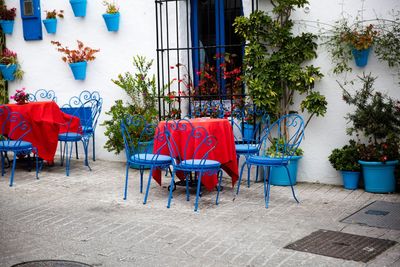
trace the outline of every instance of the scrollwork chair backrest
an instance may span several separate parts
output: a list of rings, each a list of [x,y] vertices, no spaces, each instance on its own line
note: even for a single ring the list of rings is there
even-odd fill
[[[54,91],[53,90],[39,89],[34,94],[30,93],[28,97],[29,102],[46,101],[52,101],[57,102],[57,98]]]

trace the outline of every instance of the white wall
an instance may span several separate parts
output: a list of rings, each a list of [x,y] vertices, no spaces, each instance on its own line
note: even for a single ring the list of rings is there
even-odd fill
[[[59,21],[56,35],[48,35],[43,27],[43,40],[25,42],[23,37],[19,6],[19,1],[6,0],[6,4],[10,7],[14,6],[18,9],[15,27],[13,35],[7,37],[7,46],[17,52],[25,75],[23,80],[9,83],[10,96],[18,88],[24,87],[33,92],[40,88],[52,89],[56,92],[59,104],[64,104],[72,95],[77,95],[83,90],[98,90],[104,99],[103,113],[100,118],[100,123],[107,118],[104,112],[109,110],[114,101],[125,97],[123,91],[113,84],[110,80],[119,74],[132,69],[132,58],[136,53],[155,59],[156,55],[155,13],[154,0],[144,0],[118,1],[121,14],[120,30],[116,33],[107,32],[102,16],[105,9],[101,0],[88,0],[87,13],[86,18],[75,18],[68,1],[41,0],[41,6],[42,10],[64,9],[65,13],[65,19]],[[331,69],[330,59],[324,50],[320,48],[318,57],[313,64],[320,67],[325,75],[322,81],[317,84],[316,89],[326,96],[328,100],[328,112],[324,118],[317,118],[312,121],[306,132],[306,137],[302,145],[305,151],[305,155],[300,164],[298,179],[304,181],[340,184],[341,181],[338,174],[330,165],[327,158],[333,148],[340,146],[346,143],[349,138],[345,133],[346,123],[343,117],[351,109],[341,100],[341,91],[336,82],[342,78],[332,74]],[[96,60],[88,64],[87,77],[85,81],[75,81],[68,65],[61,60],[61,55],[49,41],[57,40],[71,48],[75,47],[77,39],[92,47],[101,49]],[[361,1],[347,0],[341,5],[342,0],[310,0],[309,13],[299,10],[294,13],[294,18],[300,20],[319,21],[331,24],[341,16],[342,6],[347,13],[354,17],[361,8]],[[372,72],[379,77],[376,83],[376,89],[387,92],[394,97],[400,98],[400,92],[397,78],[394,72],[381,63],[371,54],[368,65],[363,69],[355,68],[351,76],[360,75],[363,71]],[[364,19],[375,18],[376,14],[380,16],[387,16],[390,10],[394,8],[398,10],[400,5],[397,0],[364,0]],[[104,150],[103,145],[107,141],[103,133],[104,128],[99,127],[97,131],[97,158],[109,160],[124,160],[124,154],[117,156]],[[246,13],[250,8],[251,0],[243,0]],[[306,23],[310,26],[308,30],[315,30],[315,23]],[[267,6],[268,0],[260,0],[262,7]]]

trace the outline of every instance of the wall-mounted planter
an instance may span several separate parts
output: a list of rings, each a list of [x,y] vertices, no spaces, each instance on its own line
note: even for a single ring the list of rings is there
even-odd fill
[[[1,64],[0,66],[0,70],[2,74],[4,80],[11,81],[15,80],[15,78],[14,74],[17,68],[17,66],[16,64],[12,64],[8,65]]]
[[[73,12],[75,17],[84,17],[86,16],[86,12],[87,0],[70,0],[71,8],[72,6]]]
[[[85,61],[83,62],[70,63],[69,65],[73,73],[75,80],[85,80],[86,76],[86,74],[87,62]]]
[[[47,19],[43,20],[43,23],[46,29],[47,33],[51,34],[55,34],[57,29],[57,19],[53,18],[54,19]]]
[[[4,33],[7,34],[11,35],[13,32],[14,24],[14,20],[2,20],[1,19],[0,24]]]
[[[107,13],[102,15],[106,24],[108,31],[115,32],[117,32],[119,29],[120,13],[118,12],[119,13],[109,14]]]
[[[368,58],[369,54],[371,48],[364,49],[360,50],[353,48],[352,51],[353,56],[355,60],[356,65],[359,67],[364,67],[366,66],[368,62]]]

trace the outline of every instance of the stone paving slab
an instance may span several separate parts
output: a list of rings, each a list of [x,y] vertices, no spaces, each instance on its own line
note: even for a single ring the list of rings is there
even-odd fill
[[[8,173],[0,179],[0,266],[10,266],[19,262],[44,259],[62,259],[83,262],[96,266],[366,266],[365,264],[285,249],[283,247],[319,229],[324,229],[393,240],[400,243],[400,231],[341,223],[340,220],[375,200],[400,202],[400,194],[371,194],[361,190],[346,190],[338,186],[302,183],[295,186],[301,204],[294,202],[289,188],[272,186],[269,210],[264,208],[263,183],[252,183],[248,189],[244,180],[239,195],[234,201],[229,177],[224,177],[223,183],[224,189],[220,196],[220,205],[215,205],[216,192],[204,192],[199,204],[199,212],[193,212],[194,194],[188,203],[185,199],[184,187],[176,189],[170,210],[166,208],[169,178],[165,178],[161,187],[153,181],[147,205],[143,205],[143,194],[139,194],[139,172],[131,170],[128,200],[122,200],[125,168],[124,163],[99,161],[91,163],[92,171],[84,167],[81,160],[72,160],[70,177],[65,177],[65,168],[58,166],[44,168],[38,180],[34,179],[34,174],[21,169],[16,169],[15,184],[11,189],[8,185]],[[400,245],[397,244],[370,262],[367,266],[400,266]]]

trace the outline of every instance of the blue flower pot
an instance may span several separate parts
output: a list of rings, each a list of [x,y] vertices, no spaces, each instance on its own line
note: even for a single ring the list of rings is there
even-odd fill
[[[82,62],[70,63],[69,65],[73,73],[75,80],[85,80],[86,76],[86,74],[87,62],[85,61],[86,62]]]
[[[46,29],[47,33],[51,34],[55,34],[56,33],[57,25],[57,19],[53,18],[54,19],[47,19],[43,20],[43,23]]]
[[[242,125],[243,129],[243,141],[249,141],[253,140],[254,136],[254,125],[252,124],[247,123],[243,123]]]
[[[120,12],[113,14],[104,14],[102,15],[106,24],[108,31],[115,32],[119,30]]]
[[[17,66],[16,64],[12,64],[10,65],[3,65],[0,69],[4,80],[11,81],[15,80],[15,78],[14,74],[17,68]]]
[[[87,0],[70,0],[71,8],[72,6],[73,12],[75,17],[85,17],[86,15]]]
[[[355,62],[358,67],[364,67],[366,66],[368,62],[368,58],[370,50],[370,48],[366,49],[358,50],[354,48],[352,50],[353,57],[354,55]]]
[[[154,140],[146,142],[141,142],[138,147],[136,152],[139,153],[153,153],[154,141]],[[140,165],[135,164],[131,164],[130,167],[134,169],[139,169],[140,167]],[[146,167],[143,169],[150,169],[150,167]]]
[[[360,175],[360,172],[346,171],[341,171],[342,176],[343,180],[343,185],[345,189],[353,190],[358,188],[358,184]]]
[[[303,157],[301,156],[293,156],[290,161],[289,165],[288,166],[289,169],[291,182],[289,182],[289,178],[285,167],[271,167],[271,172],[270,183],[271,185],[286,186],[295,185],[297,182],[297,177],[298,161]]]
[[[14,20],[1,20],[1,24],[0,24],[2,28],[3,32],[3,33],[11,35],[13,32],[14,24]]]
[[[375,193],[384,193],[395,192],[396,185],[396,181],[394,173],[396,165],[398,164],[398,160],[384,162],[373,162],[363,161],[359,160],[360,165],[361,163],[365,187],[365,191]]]

